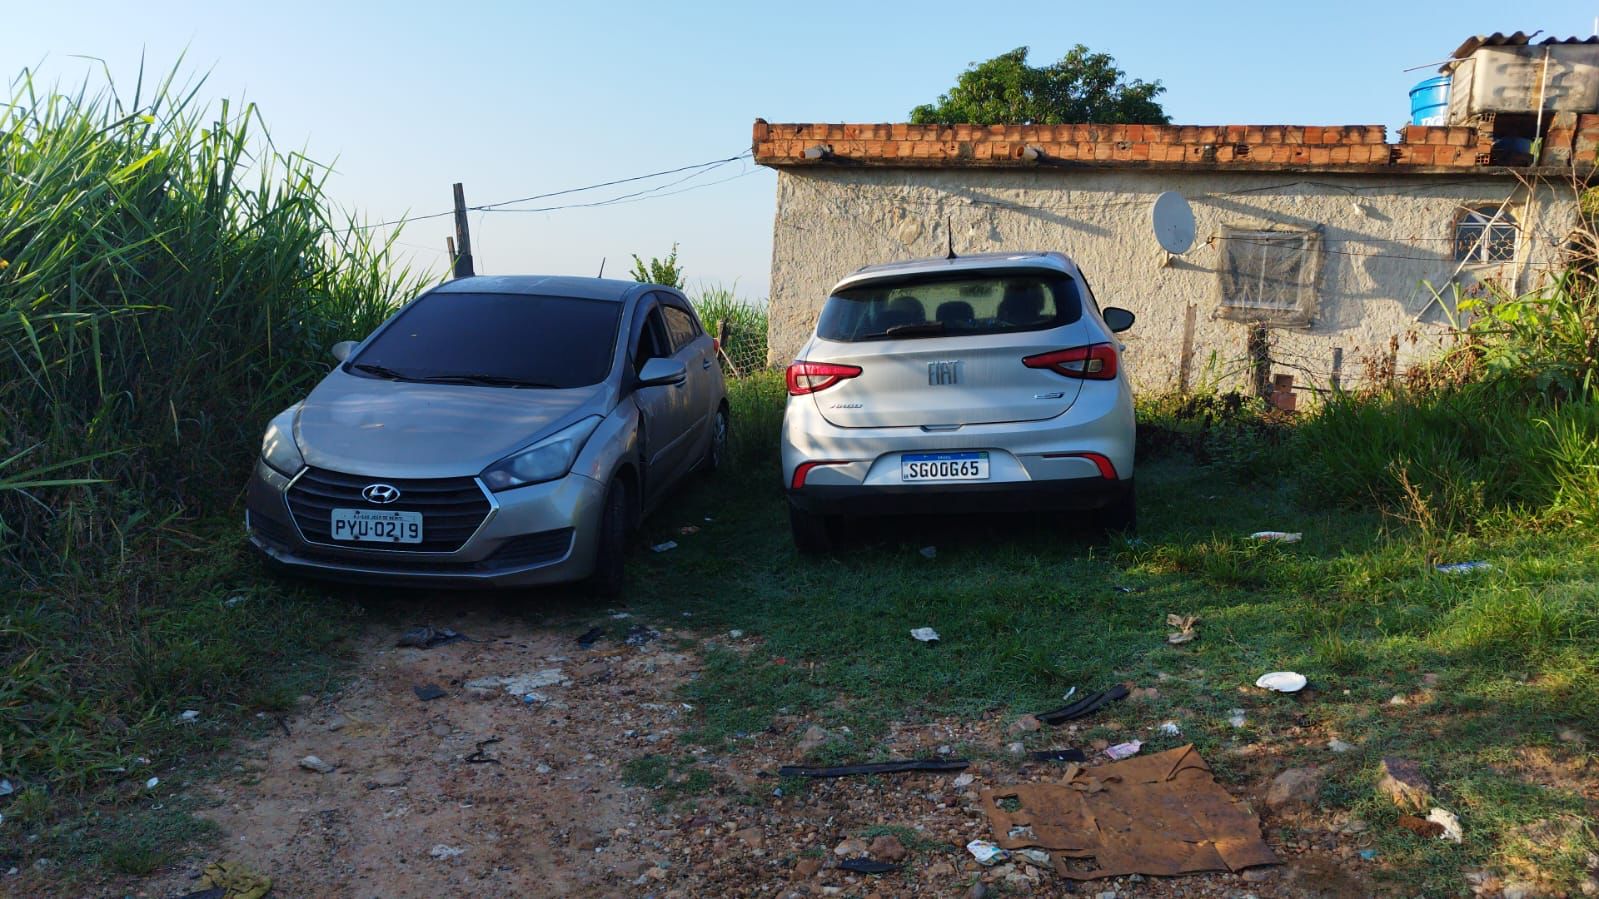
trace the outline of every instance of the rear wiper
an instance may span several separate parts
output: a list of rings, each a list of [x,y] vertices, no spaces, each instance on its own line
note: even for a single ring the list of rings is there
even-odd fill
[[[927,322],[892,326],[884,331],[877,334],[868,334],[867,337],[882,336],[888,337],[936,334],[945,332],[947,326],[942,322]]]
[[[358,363],[349,366],[353,369],[374,375],[378,377],[391,380],[402,381],[413,380],[410,377],[392,369],[378,364],[368,363]]]
[[[423,377],[415,379],[425,383],[450,383],[529,388],[554,388],[558,385],[489,374],[477,373],[450,373]]]

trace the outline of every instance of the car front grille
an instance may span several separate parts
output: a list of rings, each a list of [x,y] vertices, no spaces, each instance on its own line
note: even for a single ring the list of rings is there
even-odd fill
[[[425,553],[451,553],[459,549],[478,529],[490,511],[490,503],[474,478],[414,479],[379,478],[308,468],[293,483],[286,495],[289,508],[304,538],[309,542],[359,549]],[[335,543],[331,536],[331,510],[337,508],[374,509],[421,512],[423,516],[423,541],[417,544]],[[370,503],[362,497],[362,490],[374,483],[386,484],[400,490],[399,500],[381,506]]]

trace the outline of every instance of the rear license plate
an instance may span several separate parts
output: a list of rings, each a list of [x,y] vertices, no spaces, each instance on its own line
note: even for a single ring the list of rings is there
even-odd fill
[[[332,509],[331,514],[331,535],[335,541],[416,544],[423,541],[423,515],[418,512],[356,509]]]
[[[985,480],[989,478],[989,456],[987,452],[956,452],[942,453],[903,454],[901,460],[902,482],[916,482]]]

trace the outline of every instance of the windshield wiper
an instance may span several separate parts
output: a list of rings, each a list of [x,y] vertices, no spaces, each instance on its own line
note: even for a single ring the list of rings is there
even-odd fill
[[[357,363],[349,366],[353,369],[368,373],[384,379],[400,381],[414,380],[412,378],[390,368],[375,363]]]
[[[528,388],[554,388],[558,385],[484,373],[448,373],[446,374],[432,375],[414,379],[426,383],[449,383]]]
[[[865,334],[864,338],[910,336],[940,334],[946,332],[946,325],[942,322],[927,322],[892,326],[881,332]]]

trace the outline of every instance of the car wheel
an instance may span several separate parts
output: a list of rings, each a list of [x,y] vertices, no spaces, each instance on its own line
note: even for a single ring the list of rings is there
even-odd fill
[[[795,547],[803,554],[824,554],[833,550],[835,544],[836,518],[820,515],[803,510],[790,503],[789,511],[792,534]]]
[[[1135,533],[1137,529],[1136,494],[1133,481],[1128,481],[1124,490],[1112,503],[1101,510],[1099,517],[1102,528],[1108,533]]]
[[[605,496],[594,570],[589,580],[589,591],[600,598],[615,599],[623,592],[629,518],[631,510],[631,490],[629,484],[620,476],[611,481]]]
[[[725,462],[730,422],[727,406],[723,404],[718,409],[713,421],[711,439],[705,455],[702,459],[699,468],[701,472],[708,474],[717,472]]]

